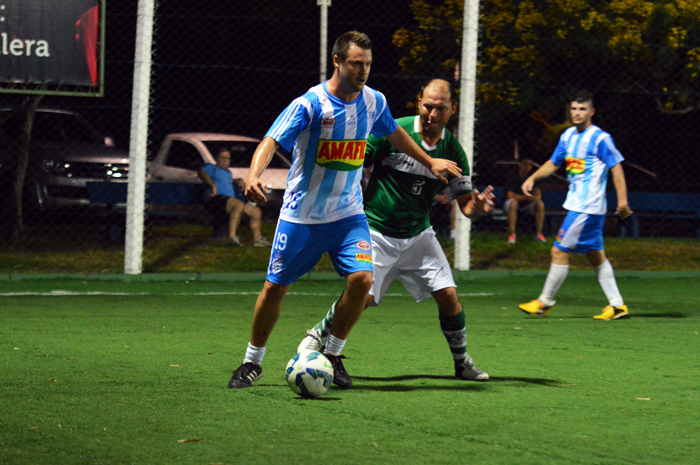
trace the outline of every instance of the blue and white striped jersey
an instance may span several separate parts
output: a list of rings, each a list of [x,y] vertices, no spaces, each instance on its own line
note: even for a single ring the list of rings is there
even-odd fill
[[[553,154],[551,160],[557,167],[566,162],[566,170],[569,187],[568,193],[563,207],[568,210],[582,213],[599,215],[607,213],[606,189],[609,169],[621,162],[625,159],[615,146],[612,137],[594,124],[581,133],[578,133],[576,127],[570,127],[563,133]]]
[[[276,140],[283,149],[292,153],[292,166],[289,172],[280,219],[294,223],[316,224],[327,223],[363,213],[362,191],[360,184],[367,140],[370,134],[382,137],[392,134],[397,127],[382,93],[365,86],[358,98],[351,102],[345,102],[331,95],[324,82],[310,89],[302,96],[294,100],[278,117],[265,136]]]

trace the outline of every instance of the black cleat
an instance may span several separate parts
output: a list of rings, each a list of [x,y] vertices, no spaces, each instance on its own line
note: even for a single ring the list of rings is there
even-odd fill
[[[252,382],[259,380],[263,377],[263,372],[261,366],[253,364],[251,361],[243,364],[234,372],[228,384],[228,388],[238,389],[251,387]]]
[[[323,354],[331,363],[333,367],[334,373],[333,379],[333,383],[340,387],[347,388],[352,387],[352,379],[344,368],[342,360],[346,357],[342,355]]]

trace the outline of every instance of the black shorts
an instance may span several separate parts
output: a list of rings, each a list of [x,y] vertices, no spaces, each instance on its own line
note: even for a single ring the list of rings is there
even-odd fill
[[[216,217],[218,216],[222,216],[227,214],[226,210],[227,202],[230,197],[223,195],[216,195],[210,198],[205,204],[205,208],[209,214]]]

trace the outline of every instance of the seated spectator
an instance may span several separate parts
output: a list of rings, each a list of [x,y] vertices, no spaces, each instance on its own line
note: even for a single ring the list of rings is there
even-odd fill
[[[542,194],[539,188],[535,186],[532,192],[532,196],[528,196],[524,195],[521,188],[522,184],[528,177],[533,167],[533,162],[527,158],[518,162],[518,173],[512,173],[507,182],[505,187],[506,191],[506,200],[504,201],[503,208],[507,213],[509,221],[509,232],[508,243],[513,244],[517,242],[516,227],[518,211],[534,215],[536,224],[536,240],[540,242],[545,242],[546,240],[542,233],[545,214],[545,206],[542,200]]]
[[[261,210],[256,206],[247,202],[243,194],[245,187],[243,179],[234,180],[230,170],[231,154],[227,149],[221,148],[215,156],[216,164],[207,163],[198,173],[203,184],[207,187],[205,208],[215,217],[224,214],[228,215],[229,223],[229,241],[237,246],[242,244],[236,233],[238,226],[244,213],[249,217],[249,224],[254,240],[253,247],[270,247],[271,243],[261,235]]]

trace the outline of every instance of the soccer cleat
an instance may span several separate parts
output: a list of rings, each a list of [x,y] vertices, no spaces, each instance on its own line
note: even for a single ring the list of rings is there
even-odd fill
[[[551,306],[547,306],[541,301],[536,299],[528,303],[522,304],[517,307],[525,313],[533,316],[544,317],[549,316]]]
[[[333,383],[343,388],[348,388],[352,386],[352,379],[344,368],[342,360],[346,357],[342,355],[323,354],[331,363],[333,367],[334,373],[333,379]]]
[[[516,234],[510,234],[508,238],[508,243],[511,244],[515,244],[517,241]]]
[[[539,242],[543,243],[546,242],[546,239],[544,235],[540,233],[535,238],[536,241]]]
[[[302,340],[297,349],[297,354],[306,351],[313,351],[322,352],[322,349],[325,343],[325,338],[321,336],[321,331],[314,328],[307,331],[307,336]]]
[[[462,380],[485,381],[489,381],[489,375],[481,370],[475,367],[473,362],[471,358],[467,357],[466,359],[460,362],[455,362],[455,377]]]
[[[263,377],[263,372],[261,366],[253,364],[252,362],[248,362],[241,365],[233,374],[228,385],[229,388],[238,389],[251,387],[252,382],[259,380]]]
[[[266,238],[262,237],[261,238],[255,241],[253,245],[253,247],[271,247],[272,245]]]
[[[606,321],[609,320],[622,319],[629,318],[629,314],[627,306],[623,305],[619,307],[615,307],[608,305],[603,309],[601,314],[593,317],[594,319]]]
[[[237,235],[235,235],[231,237],[230,236],[229,240],[232,245],[240,246],[241,244],[241,242]]]

